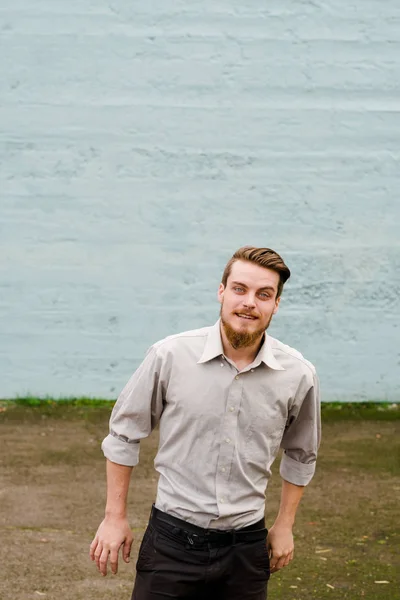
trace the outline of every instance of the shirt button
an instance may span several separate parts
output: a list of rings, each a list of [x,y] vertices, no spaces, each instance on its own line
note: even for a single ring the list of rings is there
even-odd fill
[[[252,374],[254,371],[254,369],[251,369]]]
[[[227,443],[230,443],[231,439],[230,441],[230,438],[226,437],[228,438],[225,438],[225,442]]]
[[[238,375],[234,377],[236,378],[234,379],[238,380],[239,379],[239,375]]]
[[[220,498],[220,502],[223,503],[225,502],[225,499],[224,498]]]
[[[222,363],[219,365],[222,367],[224,367],[224,364]]]
[[[232,406],[230,406],[229,410],[232,412],[236,409]]]
[[[226,472],[226,468],[224,467],[222,467],[221,470],[222,472]]]

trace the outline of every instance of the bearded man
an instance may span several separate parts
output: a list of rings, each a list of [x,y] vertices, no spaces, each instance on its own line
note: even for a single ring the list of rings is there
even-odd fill
[[[265,600],[269,575],[288,565],[293,557],[294,545],[292,532],[296,511],[305,487],[313,477],[320,438],[320,410],[319,387],[315,369],[299,352],[269,336],[266,331],[278,309],[284,284],[291,274],[280,255],[271,249],[246,246],[238,250],[227,263],[218,292],[220,318],[215,325],[171,336],[154,344],[119,396],[110,418],[110,432],[101,446],[107,461],[107,499],[105,516],[90,547],[90,554],[102,574],[106,575],[108,562],[113,573],[117,573],[119,550],[128,563],[133,537],[127,519],[126,503],[131,473],[139,458],[139,443],[159,423],[159,446],[154,465],[159,475],[157,495],[139,551],[132,600],[192,599],[201,600]],[[279,448],[283,448],[280,470],[282,485],[280,508],[270,531],[265,528],[265,495],[271,467]]]

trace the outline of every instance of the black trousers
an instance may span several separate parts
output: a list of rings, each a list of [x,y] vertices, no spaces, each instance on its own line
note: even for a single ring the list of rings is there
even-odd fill
[[[270,575],[268,551],[266,545],[267,532],[263,520],[246,528],[227,532],[203,529],[166,514],[153,507],[149,523],[142,541],[136,566],[137,573],[131,600],[265,600],[267,593],[267,583]]]

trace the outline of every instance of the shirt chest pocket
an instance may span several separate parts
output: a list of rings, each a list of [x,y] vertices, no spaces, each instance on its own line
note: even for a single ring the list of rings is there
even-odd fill
[[[286,413],[278,403],[271,405],[267,402],[259,402],[249,406],[246,430],[246,454],[249,459],[261,459],[263,462],[272,453],[273,455],[279,446],[285,427],[287,418]]]
[[[277,430],[282,431],[286,424],[287,416],[287,408],[280,402],[276,400],[270,400],[267,398],[254,402],[249,402],[248,406],[249,424],[251,428],[259,428],[269,435],[273,435]]]

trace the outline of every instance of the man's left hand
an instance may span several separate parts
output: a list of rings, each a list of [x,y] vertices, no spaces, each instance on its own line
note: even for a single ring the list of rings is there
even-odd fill
[[[294,550],[294,543],[292,529],[291,527],[283,526],[275,523],[269,530],[267,539],[267,543],[270,559],[270,572],[273,573],[287,566],[293,558]]]

